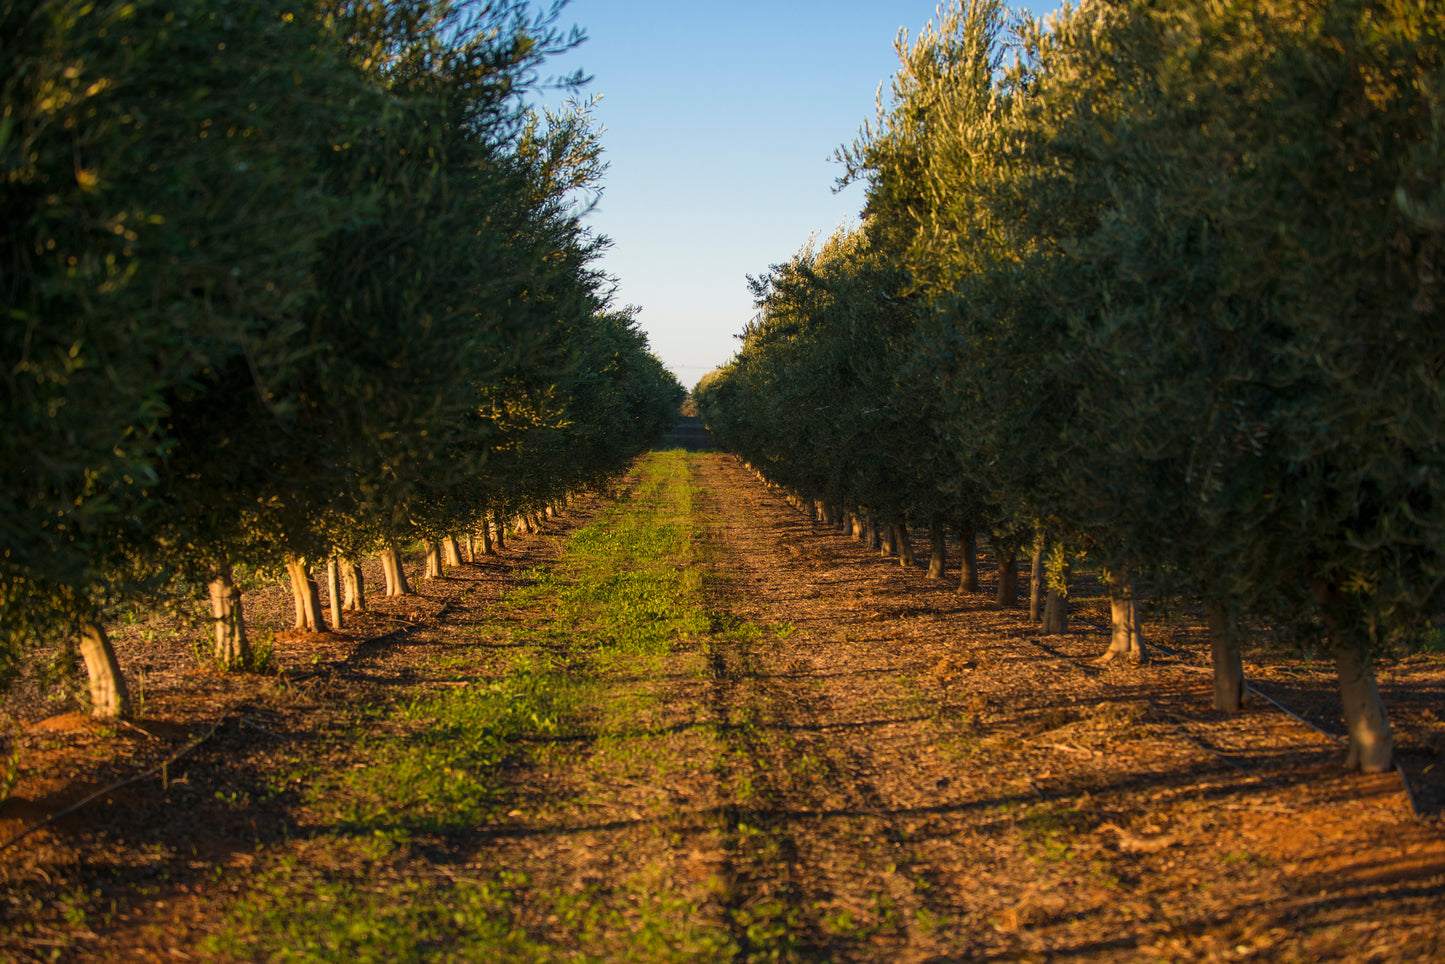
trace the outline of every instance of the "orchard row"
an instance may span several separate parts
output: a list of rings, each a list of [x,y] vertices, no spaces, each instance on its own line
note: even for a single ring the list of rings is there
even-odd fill
[[[331,3],[20,0],[0,7],[0,63],[5,64],[0,124],[0,284],[5,302],[0,334],[0,676],[12,677],[43,643],[69,639],[86,661],[96,714],[124,714],[127,694],[102,624],[113,605],[206,594],[214,604],[218,658],[239,667],[250,659],[232,568],[293,571],[302,628],[320,629],[307,564],[380,552],[393,557],[398,543],[476,530],[486,520],[533,513],[615,475],[672,422],[683,389],[650,352],[631,312],[609,309],[610,283],[594,264],[605,243],[579,222],[604,166],[585,105],[541,114],[525,106],[546,58],[580,41],[520,0],[482,5],[419,0]]]
[[[1430,628],[1445,590],[1445,5],[1383,0],[1095,0],[1059,12],[1046,27],[988,0],[957,0],[917,39],[897,42],[901,65],[873,121],[838,156],[868,191],[863,220],[753,280],[758,312],[732,362],[699,383],[697,407],[719,443],[798,496],[893,527],[905,521],[991,541],[1007,582],[1027,545],[1046,572],[1056,616],[1066,600],[1069,569],[1085,554],[1105,570],[1114,602],[1113,656],[1143,653],[1134,596],[1147,590],[1200,599],[1209,621],[1218,709],[1236,711],[1247,694],[1239,646],[1250,619],[1327,644],[1337,663],[1353,766],[1379,771],[1392,765],[1391,728],[1373,676],[1371,654]]]

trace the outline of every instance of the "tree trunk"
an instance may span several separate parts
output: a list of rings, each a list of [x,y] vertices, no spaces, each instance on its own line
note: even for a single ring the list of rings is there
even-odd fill
[[[1042,619],[1045,593],[1045,559],[1048,548],[1048,535],[1041,527],[1036,532],[1033,550],[1031,571],[1029,616],[1031,621],[1037,622]]]
[[[531,519],[528,513],[523,512],[520,517],[520,531],[526,534],[534,534],[535,530]]]
[[[340,564],[337,556],[333,555],[328,559],[327,568],[327,580],[333,631],[338,631],[343,627],[342,610]]]
[[[996,591],[996,603],[1005,608],[1018,608],[1018,582],[1017,547],[1002,547],[994,545],[998,566],[998,581]]]
[[[960,580],[958,588],[958,592],[977,592],[979,588],[977,550],[975,533],[971,526],[964,526],[957,531],[960,544]]]
[[[1210,637],[1213,669],[1213,709],[1229,713],[1237,713],[1248,705],[1248,689],[1244,674],[1237,616],[1232,605],[1219,598],[1204,599],[1204,605]]]
[[[214,622],[214,657],[220,665],[229,669],[244,669],[250,667],[252,656],[246,635],[240,589],[234,583],[232,568],[228,559],[221,557],[212,568],[208,586]]]
[[[896,550],[896,526],[889,524],[880,525],[880,554],[885,557],[890,557],[894,555]]]
[[[946,572],[946,540],[944,527],[941,522],[935,521],[930,525],[931,545],[930,562],[927,577],[931,579],[942,579]]]
[[[468,563],[475,563],[477,560],[477,555],[475,541],[475,529],[469,529],[466,534],[466,554]]]
[[[1348,748],[1345,764],[1346,769],[1358,769],[1367,773],[1385,772],[1393,766],[1393,737],[1386,709],[1381,698],[1369,654],[1364,640],[1352,638],[1340,611],[1344,605],[1343,597],[1336,587],[1318,579],[1314,586],[1329,640],[1335,655],[1337,676],[1348,733]]]
[[[879,526],[876,511],[870,508],[866,510],[865,544],[867,548],[878,550],[882,548],[882,537]]]
[[[294,556],[289,558],[286,563],[295,606],[296,619],[295,628],[304,632],[312,633],[324,631],[325,627],[323,619],[318,587],[303,559]]]
[[[491,528],[488,513],[482,513],[479,529],[482,540],[482,550],[484,555],[496,555],[497,551],[493,541]]]
[[[495,539],[495,549],[497,553],[505,551],[506,543],[505,535],[504,531],[505,527],[503,517],[499,514],[494,512],[492,516],[495,529],[494,533]]]
[[[99,623],[87,620],[82,622],[79,628],[79,650],[86,666],[91,702],[91,715],[98,718],[125,718],[131,713],[127,687],[112,646],[103,628]]]
[[[916,562],[910,534],[906,522],[898,524],[895,528],[895,538],[901,566],[905,568],[912,568]]]
[[[863,520],[858,510],[850,510],[849,514],[851,529],[851,534],[854,541],[861,541],[865,535],[865,528]]]
[[[463,563],[460,547],[455,536],[448,532],[442,538],[441,544],[444,554],[445,565],[453,567],[460,567]]]
[[[380,555],[386,582],[386,597],[397,597],[411,594],[411,590],[406,578],[403,560],[394,542],[390,542]]]
[[[1120,657],[1126,657],[1132,662],[1142,662],[1146,655],[1140,615],[1133,591],[1133,586],[1126,567],[1105,570],[1105,577],[1110,592],[1111,608],[1111,641],[1109,649],[1096,661],[1102,665]]]
[[[365,611],[365,580],[359,565],[343,557],[341,561],[341,570],[344,589],[344,603],[343,608],[348,611]]]
[[[1067,634],[1069,630],[1068,625],[1068,606],[1066,593],[1051,587],[1049,591],[1044,605],[1040,629],[1040,635],[1046,636]]]
[[[442,572],[441,552],[439,544],[429,540],[423,540],[425,568],[424,577],[429,580],[441,578]]]

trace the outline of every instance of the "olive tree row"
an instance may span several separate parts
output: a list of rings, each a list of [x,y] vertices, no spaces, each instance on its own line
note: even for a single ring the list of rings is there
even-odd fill
[[[1441,170],[1439,154],[1445,13],[1433,7],[1354,1],[1275,0],[1261,4],[1093,2],[1057,15],[1047,29],[1029,20],[1010,25],[1001,3],[967,0],[901,52],[891,100],[840,155],[869,191],[862,234],[908,279],[894,291],[913,298],[912,325],[878,326],[879,356],[907,360],[871,410],[928,410],[903,449],[883,463],[899,486],[963,495],[1004,556],[1030,532],[1052,534],[1070,551],[1054,551],[1049,583],[1063,591],[1070,551],[1089,550],[1103,565],[1116,598],[1114,652],[1139,652],[1137,612],[1131,613],[1133,579],[1197,595],[1209,615],[1219,708],[1237,710],[1246,694],[1238,643],[1240,619],[1249,613],[1306,632],[1319,625],[1335,656],[1350,738],[1349,764],[1377,771],[1391,765],[1391,732],[1370,668],[1370,652],[1438,611],[1445,593],[1445,312],[1439,299]],[[700,406],[723,440],[752,460],[767,452],[790,464],[767,471],[819,493],[839,454],[785,443],[798,431],[799,408],[779,401],[804,389],[753,375],[783,364],[793,377],[829,378],[823,361],[847,349],[837,334],[815,346],[792,338],[774,345],[754,325],[742,353],[698,391]],[[811,304],[829,285],[811,281],[788,304]],[[826,399],[847,391],[843,382],[812,384],[806,390]],[[897,453],[893,438],[867,434],[874,453]],[[766,319],[785,315],[782,302],[763,303]],[[835,409],[863,432],[862,411]]]
[[[0,321],[1,407],[8,431],[0,435],[0,672],[12,675],[38,641],[78,639],[99,714],[125,713],[125,687],[101,624],[114,602],[210,583],[221,657],[242,664],[248,657],[231,566],[287,567],[304,584],[307,560],[393,547],[397,539],[463,519],[436,498],[463,483],[506,478],[511,499],[616,472],[637,449],[636,434],[679,391],[634,332],[619,340],[594,262],[603,242],[583,230],[574,192],[594,187],[601,168],[593,130],[581,111],[537,122],[522,102],[545,58],[579,41],[522,1],[480,6],[435,0],[214,8],[200,3],[26,1],[0,9],[4,79],[0,150],[6,181],[0,225],[6,316]],[[585,425],[594,411],[629,419],[626,428],[592,427],[601,450],[582,471],[495,472],[493,464],[518,435],[553,431],[552,421],[498,425],[493,406],[519,378],[556,386],[568,418]],[[580,389],[582,368],[617,366],[616,354],[629,353],[614,389],[647,401],[604,409]]]

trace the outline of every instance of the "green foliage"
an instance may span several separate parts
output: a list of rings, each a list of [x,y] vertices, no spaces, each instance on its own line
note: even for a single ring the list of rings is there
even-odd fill
[[[387,539],[470,527],[490,504],[535,505],[614,475],[669,423],[682,389],[650,352],[630,313],[606,311],[605,278],[591,265],[605,243],[582,227],[577,195],[596,190],[605,165],[585,106],[539,118],[523,102],[543,59],[581,41],[556,27],[557,7],[536,14],[521,0],[482,5],[426,0],[294,7],[264,1],[222,11],[198,3],[26,1],[0,7],[0,62],[6,63],[0,114],[0,256],[6,300],[0,326],[0,411],[9,429],[0,442],[0,681],[14,672],[27,645],[73,634],[76,624],[119,599],[190,593],[234,562],[265,570],[287,557],[365,552]]]
[[[1433,6],[1387,2],[1096,3],[1063,10],[1047,24],[1013,22],[990,0],[961,0],[911,43],[903,35],[890,100],[839,157],[869,191],[862,231],[876,267],[807,251],[758,285],[760,313],[733,362],[697,386],[698,405],[718,441],[803,495],[870,504],[874,490],[894,494],[902,509],[976,521],[1007,544],[1040,522],[1110,565],[1280,621],[1312,620],[1316,597],[1334,599],[1334,620],[1357,639],[1379,641],[1440,607],[1445,586],[1445,387],[1445,321],[1439,296],[1442,88],[1445,16]],[[863,282],[847,301],[855,323],[840,324],[838,274]],[[861,351],[895,376],[871,379],[852,360]]]

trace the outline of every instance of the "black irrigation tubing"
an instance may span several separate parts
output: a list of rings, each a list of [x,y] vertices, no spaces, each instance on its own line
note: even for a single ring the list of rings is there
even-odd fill
[[[1246,681],[1246,689],[1248,693],[1258,696],[1288,716],[1339,745],[1348,745],[1346,740],[1320,727]],[[1401,780],[1412,815],[1418,819],[1424,817],[1407,774],[1399,762],[1394,762],[1394,768]],[[1184,656],[1177,651],[1155,643],[1155,647],[1181,660],[1177,667],[1193,672],[1212,674],[1212,669],[1193,665],[1182,661]]]
[[[1339,745],[1348,745],[1344,739],[1323,729],[1247,682],[1247,691],[1263,699],[1288,716]],[[1186,656],[1178,651],[1153,641],[1150,646],[1179,660],[1174,666],[1187,671],[1212,674],[1211,669],[1194,665],[1186,661]],[[1394,762],[1394,768],[1399,776],[1413,815],[1417,818],[1423,817],[1414,791],[1407,774],[1400,763]],[[1107,631],[1108,627],[1088,620],[1071,618],[1071,622],[1087,625],[1101,631]],[[1032,636],[1024,635],[1027,641],[1052,654],[1056,655]],[[1070,659],[1082,668],[1084,664]]]
[[[98,790],[80,801],[37,822],[0,846],[0,852],[4,852],[24,839],[55,822],[122,788],[146,779],[158,773],[165,773],[171,765],[182,759],[213,737],[218,728],[231,718],[227,717],[211,725],[207,732],[161,763],[137,774]],[[409,631],[407,630],[393,630],[387,633],[361,640],[360,643],[374,642]],[[288,682],[298,682],[314,676],[320,676],[319,671],[288,678]],[[273,736],[277,735],[254,724],[249,724],[255,729]],[[447,610],[445,606],[437,615]],[[249,723],[243,718],[241,723]],[[118,721],[126,726],[125,721]]]
[[[213,737],[219,727],[230,717],[213,723],[207,732],[161,763],[133,776],[110,785],[90,795],[78,802],[41,820],[0,846],[1,853],[24,839],[64,817],[76,812],[93,802],[129,785],[139,782],[158,773],[163,773],[174,763],[182,759]]]
[[[39,821],[4,843],[0,845],[0,852],[4,852],[21,841],[59,820],[82,809],[95,801],[129,785],[139,782],[158,773],[165,773],[171,764],[179,761],[213,737],[218,728],[231,718],[227,717],[212,724],[207,732],[161,763],[142,772],[98,790],[80,801]],[[420,628],[424,624],[386,616],[409,624],[406,628],[396,629],[358,641],[358,646],[376,642]],[[429,618],[437,619],[449,612],[453,604],[453,599],[446,599],[440,609]],[[318,671],[287,678],[289,682],[297,682],[322,674]],[[254,728],[275,736],[262,728],[253,724]],[[125,721],[118,721],[126,726]]]

